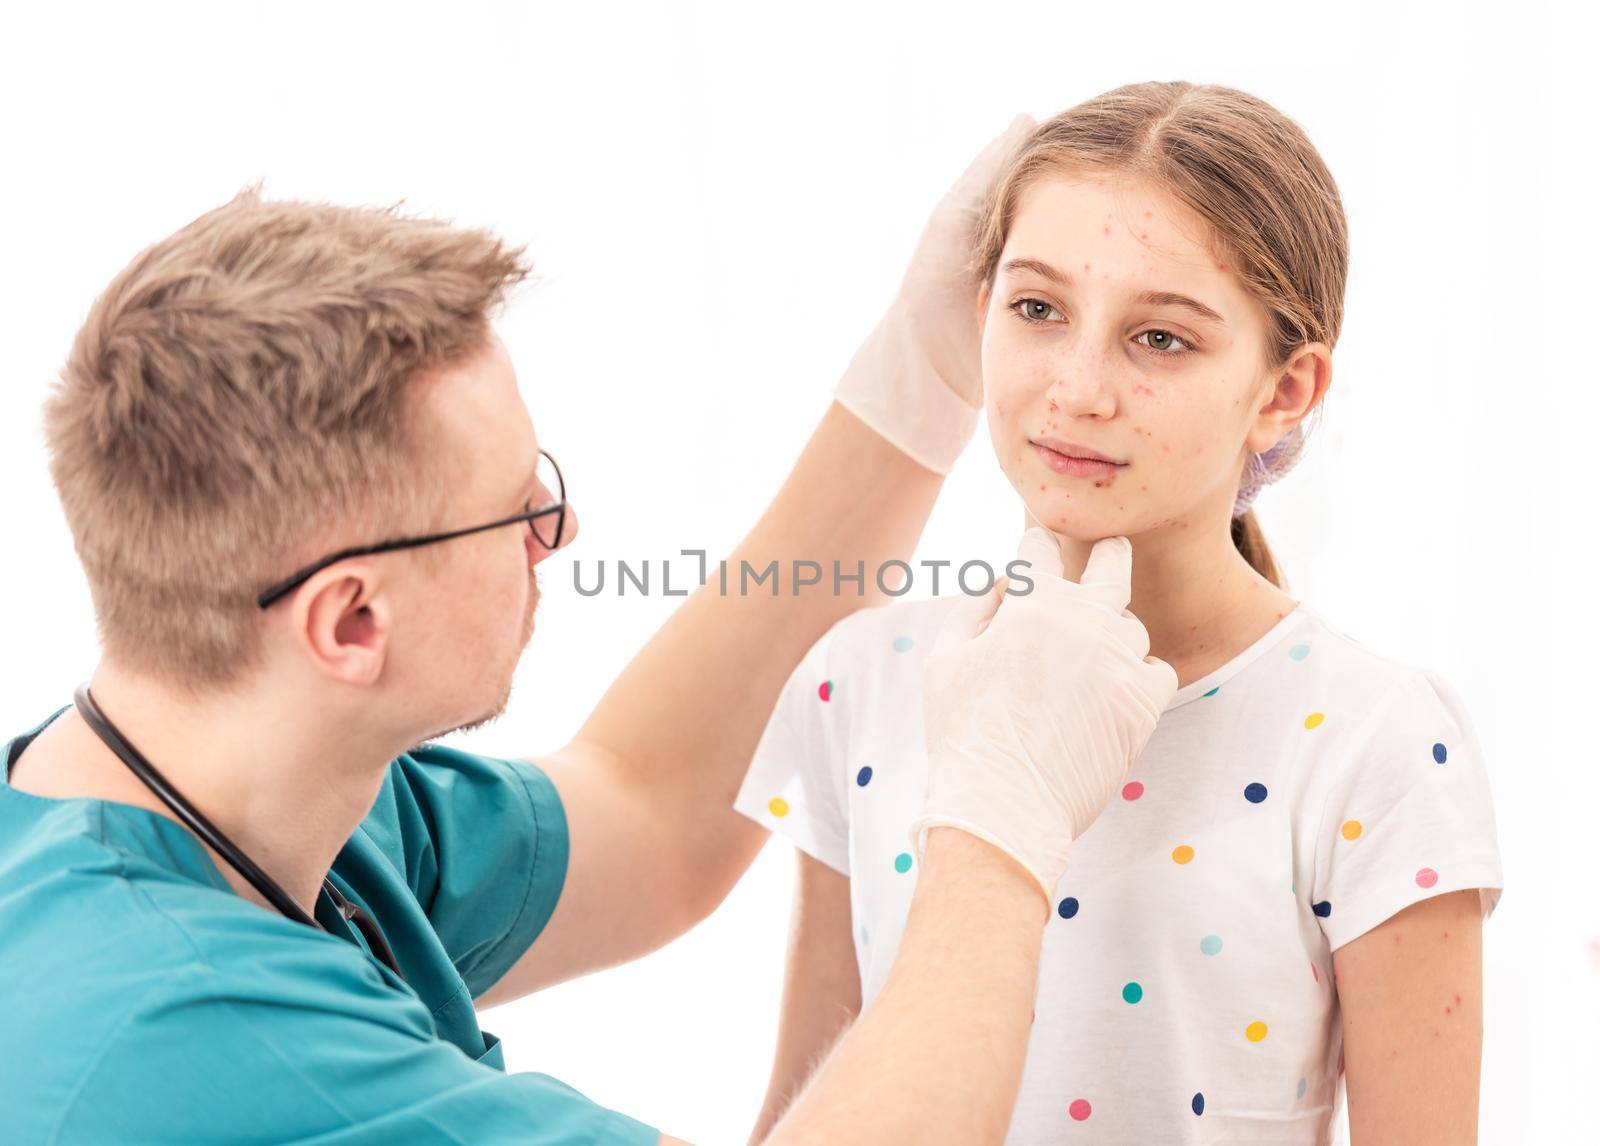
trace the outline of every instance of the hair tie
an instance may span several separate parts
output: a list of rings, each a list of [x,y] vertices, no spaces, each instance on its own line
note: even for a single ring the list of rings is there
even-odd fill
[[[1245,514],[1261,490],[1286,475],[1294,466],[1300,455],[1306,439],[1302,423],[1297,423],[1291,432],[1264,452],[1249,452],[1241,479],[1241,485],[1235,500],[1232,516],[1238,518]]]

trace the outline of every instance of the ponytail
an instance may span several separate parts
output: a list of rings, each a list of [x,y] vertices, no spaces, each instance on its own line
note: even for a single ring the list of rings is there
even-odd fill
[[[1281,590],[1287,590],[1286,581],[1273,556],[1253,509],[1248,509],[1242,516],[1232,519],[1231,534],[1236,548],[1254,570]]]

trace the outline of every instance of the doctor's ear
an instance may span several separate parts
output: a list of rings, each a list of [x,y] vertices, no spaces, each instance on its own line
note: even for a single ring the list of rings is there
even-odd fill
[[[297,642],[309,655],[318,670],[331,679],[349,684],[366,685],[378,681],[384,666],[393,618],[388,596],[380,592],[383,583],[375,566],[357,561],[345,561],[314,575],[293,597],[292,616]]]

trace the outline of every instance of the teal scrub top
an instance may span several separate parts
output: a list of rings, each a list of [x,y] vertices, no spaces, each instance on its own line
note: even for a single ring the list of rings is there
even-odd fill
[[[328,880],[375,918],[405,976],[403,981],[377,960],[323,892],[315,917],[334,934],[307,926],[237,896],[195,836],[175,821],[143,808],[100,799],[46,799],[19,791],[8,783],[12,763],[59,713],[0,748],[0,1136],[8,1143],[317,1143],[321,1146],[407,1143],[657,1143],[658,1131],[599,1105],[545,1074],[506,1074],[499,1039],[479,1029],[473,1003],[529,948],[553,913],[569,862],[566,817],[552,781],[533,765],[428,745],[392,760],[375,805],[335,859]]]

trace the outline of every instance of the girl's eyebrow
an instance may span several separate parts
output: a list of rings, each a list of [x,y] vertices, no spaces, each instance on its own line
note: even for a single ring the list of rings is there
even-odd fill
[[[1173,306],[1188,310],[1200,320],[1226,326],[1225,318],[1212,308],[1193,298],[1176,292],[1147,290],[1138,295],[1136,301],[1152,306]],[[1003,273],[1030,272],[1062,286],[1071,286],[1071,276],[1040,260],[1029,258],[1013,258],[1000,267]]]

